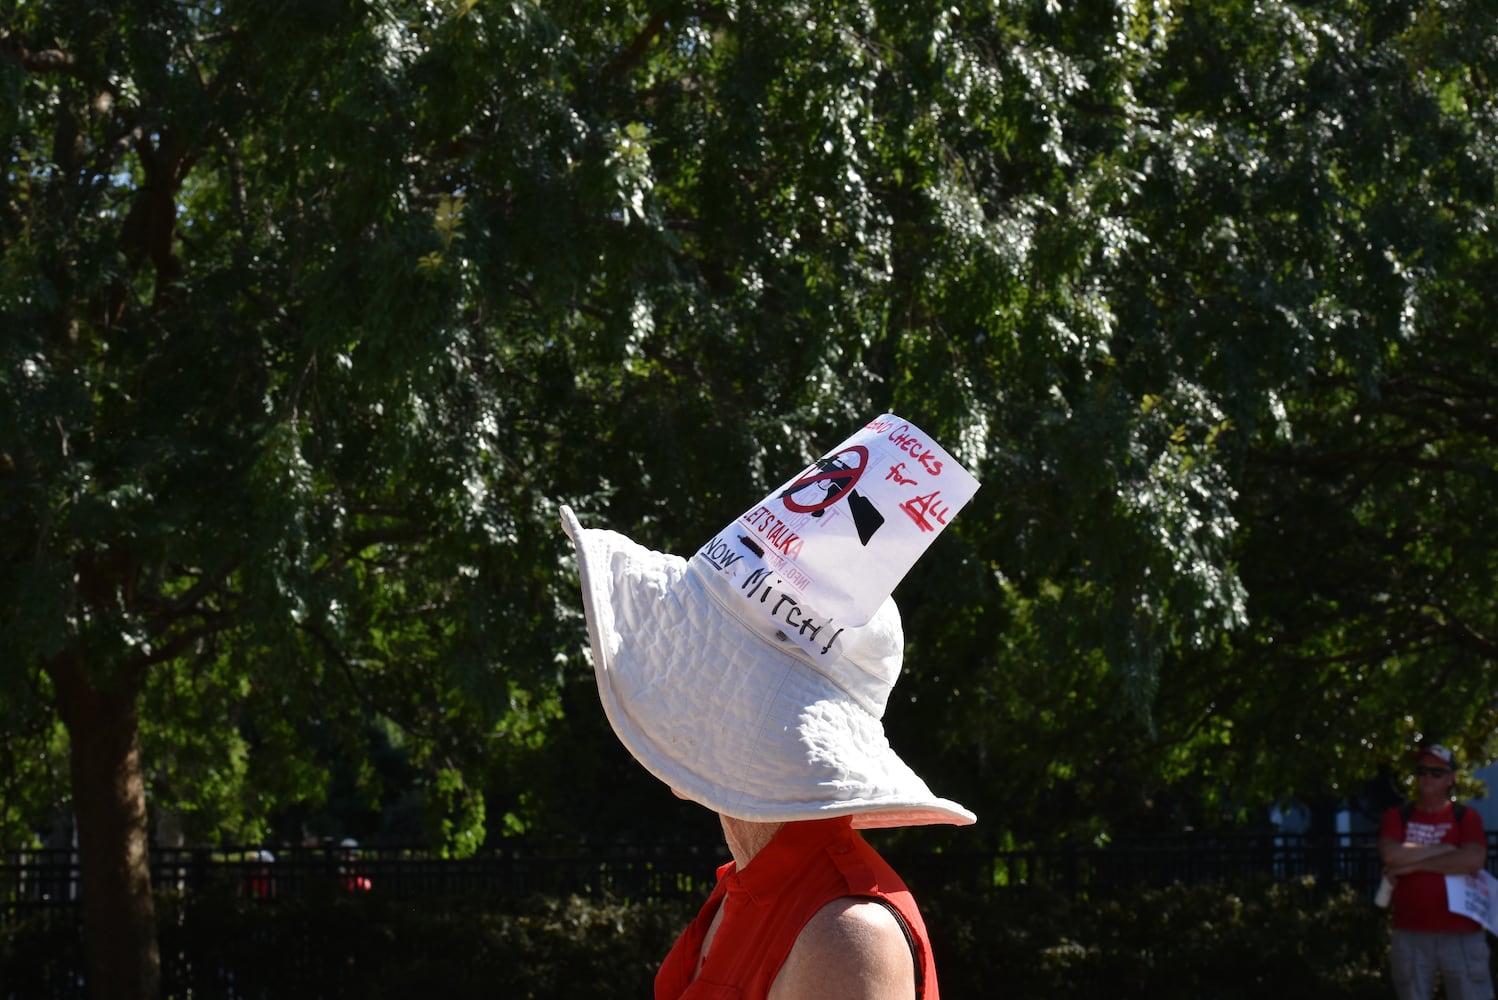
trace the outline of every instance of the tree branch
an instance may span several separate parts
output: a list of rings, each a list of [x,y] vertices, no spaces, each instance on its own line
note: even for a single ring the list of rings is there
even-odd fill
[[[0,31],[0,53],[9,58],[31,73],[64,73],[68,75],[81,78],[75,57],[69,52],[59,49],[32,50],[25,47],[9,31]]]
[[[666,23],[666,13],[662,10],[653,14],[629,45],[615,56],[600,74],[599,81],[600,85],[614,82],[634,67],[642,58],[647,48],[661,33]]]

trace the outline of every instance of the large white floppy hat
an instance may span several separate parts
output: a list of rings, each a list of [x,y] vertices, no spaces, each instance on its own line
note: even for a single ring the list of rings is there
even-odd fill
[[[880,720],[901,667],[903,638],[898,612],[889,594],[930,542],[977,489],[977,481],[909,422],[888,414],[876,419],[717,534],[689,559],[648,549],[613,531],[584,528],[568,506],[560,514],[576,551],[597,684],[605,712],[619,739],[646,768],[678,793],[724,815],[762,823],[848,815],[863,828],[945,823],[971,824],[976,817],[960,805],[937,796],[890,748]]]

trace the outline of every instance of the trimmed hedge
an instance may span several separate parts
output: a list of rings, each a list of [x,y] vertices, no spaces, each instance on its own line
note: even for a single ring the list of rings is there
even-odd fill
[[[402,998],[431,995],[549,1000],[573,997],[647,998],[656,963],[689,915],[685,904],[632,905],[616,901],[593,902],[576,897],[484,901],[471,898],[394,900],[346,895],[324,900],[188,909],[178,930],[162,932],[164,981],[190,988],[192,996],[275,998],[321,997]]]
[[[263,903],[222,897],[180,906],[164,900],[161,911],[163,970],[168,996],[201,998],[402,997],[427,995],[542,1000],[585,997],[649,1000],[655,967],[696,904],[679,902],[590,901],[574,898],[398,900],[372,893]],[[1021,998],[1170,1000],[1174,998],[1363,1000],[1386,999],[1387,916],[1362,894],[1345,889],[1322,893],[1309,881],[1235,886],[1205,884],[1141,890],[1121,899],[1069,898],[1044,888],[1018,887],[979,893],[955,890],[919,893],[936,952],[943,994],[949,999],[998,995]],[[76,930],[34,920],[0,931],[0,997],[79,997]]]
[[[1308,880],[1283,883],[1174,885],[1163,889],[1143,888],[1122,899],[1070,899],[1043,888],[1013,888],[980,896],[947,891],[922,902],[938,963],[943,994],[952,997],[980,997],[996,991],[1011,997],[1211,1000],[1316,998],[1320,1000],[1386,1000],[1391,993],[1386,977],[1388,917],[1363,894],[1344,888],[1327,895]]]

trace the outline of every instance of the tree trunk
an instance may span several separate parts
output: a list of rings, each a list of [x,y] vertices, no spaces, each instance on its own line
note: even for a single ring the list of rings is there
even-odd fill
[[[57,692],[59,713],[69,732],[71,745],[70,775],[76,813],[80,858],[87,996],[92,1000],[159,1000],[161,972],[149,863],[146,800],[139,742],[138,681],[133,677],[108,686],[98,684],[83,670],[76,653],[69,652],[47,664]]]

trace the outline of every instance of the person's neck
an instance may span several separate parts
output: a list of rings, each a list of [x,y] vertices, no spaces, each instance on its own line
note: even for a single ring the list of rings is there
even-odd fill
[[[720,814],[720,820],[726,842],[738,869],[743,870],[756,854],[769,844],[784,823],[760,823],[738,819]]]
[[[1424,813],[1438,813],[1447,805],[1450,800],[1449,796],[1443,794],[1426,797],[1424,796],[1417,798],[1417,802],[1419,810]]]

